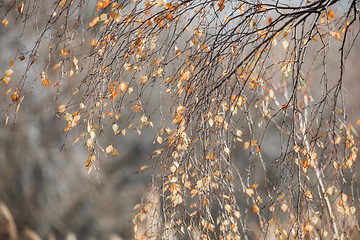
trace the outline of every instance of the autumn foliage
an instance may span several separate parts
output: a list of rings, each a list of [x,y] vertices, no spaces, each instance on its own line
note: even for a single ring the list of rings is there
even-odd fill
[[[62,0],[48,6],[49,23],[42,29],[31,51],[20,52],[12,59],[3,77],[3,86],[11,100],[7,109],[16,116],[22,100],[26,98],[28,81],[45,91],[55,88],[56,102],[65,85],[71,88],[70,97],[57,103],[56,115],[65,123],[64,132],[74,131],[79,135],[69,144],[84,144],[90,156],[82,160],[88,172],[96,170],[101,158],[119,155],[118,142],[127,138],[127,131],[135,131],[140,135],[150,131],[155,132],[158,149],[150,156],[154,178],[151,183],[152,195],[135,205],[132,219],[135,239],[175,239],[172,237],[196,239],[266,239],[271,238],[290,239],[311,238],[346,239],[358,235],[358,222],[359,202],[356,165],[359,140],[359,128],[350,117],[344,103],[343,91],[346,57],[353,46],[359,31],[359,2],[354,0],[342,6],[344,10],[337,10],[341,2],[335,0],[282,2],[278,1],[188,1],[143,0],[121,1],[101,0],[91,6],[90,1]],[[338,44],[337,76],[326,75],[328,55],[332,50],[332,44]],[[48,48],[49,60],[40,60],[40,44],[49,34],[55,38]],[[25,12],[31,0],[17,6],[19,17],[33,17]],[[28,78],[35,62],[43,67],[36,70],[38,81]],[[103,143],[100,136],[104,132],[113,135],[111,144]],[[6,31],[13,23],[4,16],[1,21]],[[90,19],[81,14],[86,7],[91,7],[92,15]],[[13,79],[14,71],[21,71],[23,78]],[[15,68],[22,61],[28,61],[25,69]],[[55,71],[60,72],[57,79],[47,77]],[[56,28],[55,22],[60,22],[66,27]],[[149,168],[145,164],[139,171],[144,171]],[[53,26],[55,34],[48,31]]]

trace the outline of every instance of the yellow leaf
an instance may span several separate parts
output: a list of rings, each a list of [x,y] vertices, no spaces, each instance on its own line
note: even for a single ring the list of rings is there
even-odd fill
[[[208,152],[205,158],[205,159],[214,160],[215,158],[215,157],[212,152]]]
[[[198,191],[197,189],[192,189],[190,192],[190,194],[192,197],[196,195]]]
[[[61,0],[59,3],[59,7],[61,8],[65,6],[66,0]]]
[[[70,77],[74,74],[74,70],[72,69],[70,69],[69,72],[68,76]]]
[[[240,107],[244,104],[246,103],[246,98],[242,96],[240,96],[237,100],[237,102],[236,102],[239,107]]]
[[[252,196],[254,195],[254,190],[251,188],[246,188],[245,191],[247,195],[251,197]]]
[[[225,209],[226,209],[229,214],[232,208],[231,205],[227,204],[225,205]]]
[[[254,18],[252,18],[249,25],[250,28],[254,28],[256,24],[256,19]]]
[[[96,161],[96,156],[94,155],[90,155],[87,160],[84,161],[85,166],[88,171],[92,165],[92,162]]]
[[[285,39],[282,43],[283,48],[284,48],[286,51],[289,46],[289,44]]]
[[[177,109],[177,113],[179,114],[183,114],[185,110],[185,107],[181,106],[178,106]]]
[[[126,83],[122,82],[118,85],[118,87],[122,94],[124,91],[126,91],[127,87]]]
[[[61,62],[60,62],[56,64],[55,64],[52,69],[54,70],[58,68],[61,64]]]
[[[313,197],[311,191],[305,191],[304,194],[310,201],[313,201]]]
[[[270,98],[274,98],[274,92],[271,88],[269,91],[269,96]]]
[[[42,84],[47,87],[51,85],[51,81],[50,80],[46,78],[47,79],[42,80]]]
[[[131,108],[134,112],[138,112],[142,111],[142,108],[138,105],[136,105]]]
[[[250,144],[250,142],[245,142],[244,144],[244,148],[245,150],[249,148]]]
[[[119,130],[118,132],[119,127],[115,122],[115,125],[114,123],[112,127],[115,135],[118,134]]]
[[[65,57],[68,55],[69,51],[68,49],[64,48],[62,48],[61,50],[61,54],[64,58]]]
[[[113,151],[113,147],[114,146],[110,145],[105,149],[106,154],[107,154]]]
[[[114,149],[112,151],[112,156],[119,155],[118,151]]]
[[[296,144],[293,148],[296,153],[298,153],[300,151],[300,147],[297,145]]]
[[[7,77],[9,77],[13,74],[13,70],[11,68],[7,70],[5,74],[6,74]]]
[[[311,232],[313,229],[313,225],[309,223],[308,222],[305,226],[305,230],[308,232]]]
[[[341,40],[341,33],[340,32],[336,32],[336,37],[340,42]]]
[[[288,208],[287,204],[283,203],[281,206],[281,209],[284,211],[282,212],[286,212],[286,211]]]
[[[145,84],[148,80],[148,77],[146,76],[142,76],[141,79],[141,84]]]
[[[266,18],[267,25],[270,25],[272,22],[272,18],[270,16],[267,20]]]
[[[162,144],[163,140],[161,136],[158,136],[157,138],[157,142],[160,144]]]
[[[157,7],[161,7],[165,4],[164,0],[156,0]]]
[[[5,19],[3,19],[2,23],[5,28],[8,24],[8,21],[5,17]]]
[[[58,108],[58,113],[62,113],[65,112],[65,108],[66,110],[65,105],[59,105]]]
[[[9,81],[10,83],[11,78],[7,76],[4,76],[3,79],[2,79],[5,84],[8,85]]]

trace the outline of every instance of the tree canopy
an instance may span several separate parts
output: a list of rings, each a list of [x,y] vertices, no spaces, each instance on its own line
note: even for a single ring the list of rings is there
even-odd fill
[[[135,131],[141,136],[152,132],[156,134],[154,141],[158,148],[139,171],[150,168],[153,173],[150,192],[141,203],[135,205],[132,218],[135,239],[171,239],[175,237],[194,239],[268,239],[275,237],[296,239],[309,238],[345,239],[358,236],[359,193],[356,168],[359,137],[357,132],[360,121],[352,120],[350,110],[346,108],[345,73],[349,54],[358,45],[359,25],[359,1],[319,0],[314,1],[168,0],[99,1],[71,0],[44,1],[36,0],[7,2],[0,0],[0,17],[3,27],[2,34],[16,34],[19,42],[7,44],[18,49],[15,56],[9,56],[9,65],[4,74],[1,93],[8,96],[2,112],[7,125],[16,126],[16,118],[27,95],[49,91],[54,96],[54,113],[64,125],[63,133],[76,132],[76,139],[67,138],[65,144],[83,144],[90,156],[82,161],[88,171],[98,171],[101,157],[118,155],[121,141],[126,141],[128,132]]]

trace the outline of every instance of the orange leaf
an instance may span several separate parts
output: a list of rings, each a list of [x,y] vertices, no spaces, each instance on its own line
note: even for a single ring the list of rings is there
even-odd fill
[[[172,14],[171,13],[167,13],[165,16],[166,19],[170,21],[174,21],[172,20],[174,19]]]
[[[52,69],[54,70],[58,68],[61,64],[61,62],[57,63],[56,65],[54,65]]]
[[[5,84],[8,85],[8,84],[11,79],[9,76],[4,76],[3,79],[2,79]]]
[[[331,9],[328,13],[328,18],[330,22],[331,20],[331,19],[335,17],[335,15],[333,11]]]
[[[255,213],[259,213],[259,207],[258,206],[254,204],[253,207],[253,212]]]
[[[69,52],[68,49],[64,48],[62,49],[61,50],[61,54],[64,58],[65,57],[67,56]]]
[[[18,92],[15,92],[15,93],[11,95],[11,100],[14,102],[18,100],[19,98]]]
[[[272,23],[272,18],[270,16],[266,21],[268,26],[269,25]]]
[[[112,100],[117,97],[118,97],[118,93],[115,87],[114,87],[110,89],[110,96],[111,100]]]
[[[126,83],[122,82],[121,82],[118,87],[122,94],[124,91],[126,91],[127,87]]]
[[[11,68],[6,71],[6,76],[10,77],[13,73],[13,70]]]
[[[51,81],[49,79],[45,78],[42,82],[43,85],[47,87],[51,85]]]
[[[356,123],[356,125],[360,125],[360,119],[358,119]]]
[[[99,11],[101,7],[102,9],[103,7],[103,2],[101,1],[100,0],[97,4],[97,10],[95,11]]]
[[[341,33],[340,32],[336,32],[336,37],[340,42],[341,40]]]
[[[22,2],[18,7],[17,5],[18,12],[21,13],[23,12],[24,5]]]
[[[105,9],[110,3],[110,0],[102,0],[103,4],[103,6],[101,6]]]

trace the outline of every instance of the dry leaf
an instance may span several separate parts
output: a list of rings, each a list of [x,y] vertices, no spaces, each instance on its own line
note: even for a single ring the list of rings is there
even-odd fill
[[[62,113],[65,112],[66,107],[65,107],[64,103],[63,105],[59,105],[58,108],[58,113]]]

